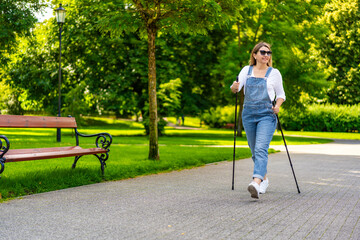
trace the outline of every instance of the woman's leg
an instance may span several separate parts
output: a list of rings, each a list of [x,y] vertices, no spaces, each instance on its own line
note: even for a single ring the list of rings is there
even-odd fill
[[[242,121],[243,119],[243,126],[245,131],[248,144],[248,145],[251,150],[253,162],[255,163],[255,151],[256,133],[257,124],[254,120],[253,122],[253,118],[247,115],[243,114]]]
[[[254,151],[255,160],[253,177],[256,182],[260,184],[267,172],[268,154],[269,145],[271,141],[276,128],[276,118],[271,115],[267,115],[261,118],[257,125],[256,132],[256,137]]]

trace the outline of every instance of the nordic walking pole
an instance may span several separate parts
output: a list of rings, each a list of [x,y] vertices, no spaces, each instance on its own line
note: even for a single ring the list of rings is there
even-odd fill
[[[237,108],[238,96],[238,92],[236,92],[235,110],[235,115],[234,132],[234,141],[233,158],[233,165],[232,182],[232,190],[234,190],[234,184],[235,168],[235,157],[236,141],[236,137],[237,121]],[[237,76],[236,82],[238,82],[238,78]]]
[[[300,195],[300,191],[297,181],[293,167],[289,153],[285,139],[281,125],[279,119],[278,115],[276,113],[277,121],[278,119],[279,128],[281,132],[284,143],[287,153],[290,164],[294,178],[298,192]],[[275,101],[273,101],[273,106],[275,106]]]

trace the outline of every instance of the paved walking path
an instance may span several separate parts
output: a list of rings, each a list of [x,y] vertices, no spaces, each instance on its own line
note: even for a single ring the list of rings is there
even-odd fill
[[[289,146],[297,178],[300,186],[301,194],[297,193],[286,152],[271,154],[269,158],[269,171],[270,186],[267,193],[258,200],[252,200],[246,190],[251,177],[252,165],[251,158],[236,162],[235,191],[231,190],[232,162],[223,162],[189,170],[148,176],[120,181],[96,184],[29,196],[0,204],[0,239],[192,239],[327,239],[360,239],[360,141],[338,141],[330,144],[301,146]]]

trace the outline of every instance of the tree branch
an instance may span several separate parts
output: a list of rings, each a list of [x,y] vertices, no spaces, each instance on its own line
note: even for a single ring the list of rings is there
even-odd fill
[[[149,15],[148,13],[141,3],[140,0],[133,0],[133,3],[134,1],[136,7],[137,7],[140,14],[144,21],[146,22],[148,21]]]

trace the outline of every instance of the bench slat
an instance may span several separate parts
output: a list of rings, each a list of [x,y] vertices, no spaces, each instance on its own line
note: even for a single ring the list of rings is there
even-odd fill
[[[11,128],[77,128],[77,126],[75,118],[69,117],[54,117],[32,116],[10,115],[0,115],[0,127]]]
[[[3,156],[6,158],[6,162],[15,162],[20,161],[35,160],[55,158],[68,157],[84,155],[97,154],[106,153],[107,150],[99,148],[92,148],[84,149],[78,146],[74,146],[70,147],[61,147],[49,148],[27,149],[16,149],[10,150]]]

